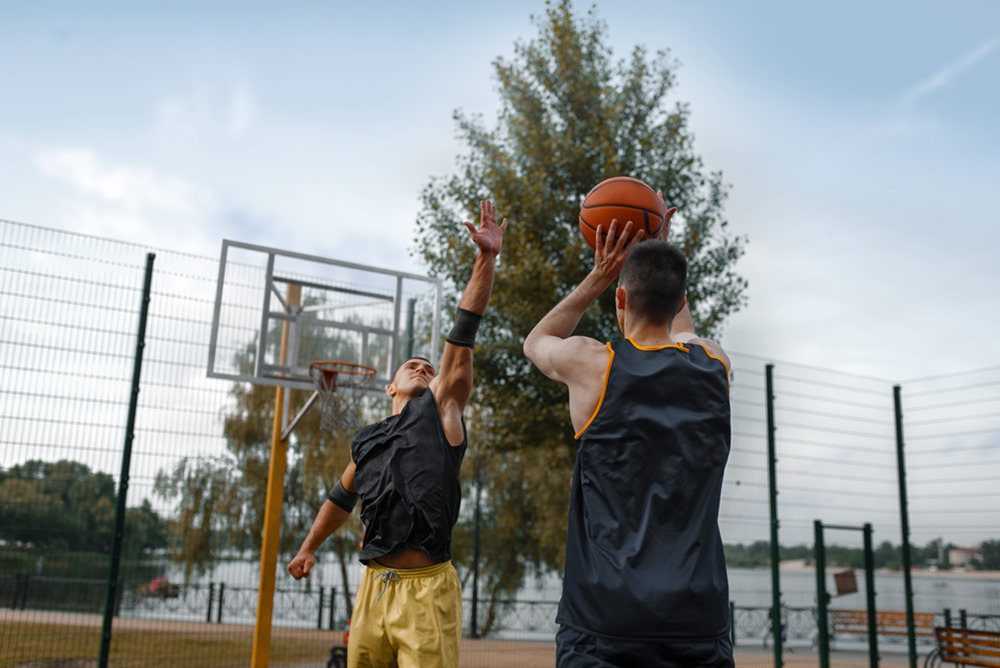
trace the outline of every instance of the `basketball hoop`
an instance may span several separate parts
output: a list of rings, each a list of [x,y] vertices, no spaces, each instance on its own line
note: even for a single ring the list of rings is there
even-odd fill
[[[309,374],[314,381],[320,404],[321,414],[320,428],[326,431],[340,429],[356,429],[360,420],[361,402],[377,369],[366,365],[337,361],[315,361],[310,363]]]

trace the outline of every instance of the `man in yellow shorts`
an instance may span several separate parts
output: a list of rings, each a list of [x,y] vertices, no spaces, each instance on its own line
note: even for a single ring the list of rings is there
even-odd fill
[[[392,416],[358,430],[351,445],[351,461],[320,510],[307,536],[287,570],[296,579],[307,577],[315,562],[315,551],[349,516],[359,496],[362,501],[361,518],[366,528],[360,558],[367,566],[357,594],[348,649],[348,667],[395,666],[402,668],[454,668],[458,663],[462,623],[461,588],[450,558],[451,531],[458,517],[461,497],[459,471],[467,446],[463,412],[473,385],[472,352],[476,331],[491,295],[496,257],[500,252],[507,221],[498,224],[496,209],[489,201],[482,201],[480,227],[464,223],[479,250],[470,279],[459,302],[455,322],[444,346],[439,374],[429,361],[415,356],[398,367],[385,391],[392,400]]]

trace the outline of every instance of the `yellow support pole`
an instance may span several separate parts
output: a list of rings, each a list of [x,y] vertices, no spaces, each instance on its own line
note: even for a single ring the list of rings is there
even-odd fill
[[[284,400],[285,388],[277,387],[276,391],[266,496],[264,523],[262,535],[261,566],[251,668],[268,668],[269,661],[274,595],[282,510],[284,484],[287,460],[287,439],[281,439],[285,412]],[[290,306],[298,306],[301,296],[301,285],[288,285],[286,303]],[[288,329],[287,320],[282,327],[279,364],[286,364]],[[261,332],[260,336],[266,336],[266,332]]]

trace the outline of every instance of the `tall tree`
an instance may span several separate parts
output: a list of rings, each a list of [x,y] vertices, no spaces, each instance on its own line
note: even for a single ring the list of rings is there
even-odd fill
[[[726,318],[744,305],[747,282],[736,273],[735,264],[744,252],[745,239],[729,234],[723,211],[728,189],[719,172],[705,173],[688,126],[690,110],[684,102],[669,103],[677,65],[665,50],[652,55],[642,46],[635,47],[628,58],[615,63],[606,41],[606,27],[592,8],[583,19],[574,14],[570,0],[546,4],[545,15],[532,17],[539,33],[533,40],[515,43],[513,60],[496,59],[494,67],[501,102],[497,123],[488,130],[481,117],[455,112],[455,122],[469,152],[459,158],[459,173],[431,179],[423,191],[416,252],[451,287],[466,284],[474,252],[458,223],[474,219],[480,199],[489,198],[511,222],[498,268],[491,303],[475,349],[476,383],[470,422],[475,431],[475,455],[482,458],[485,503],[490,509],[490,538],[499,545],[489,552],[493,588],[509,594],[520,586],[526,567],[561,567],[568,491],[575,449],[563,386],[547,381],[522,357],[521,341],[534,324],[585,276],[594,260],[576,228],[581,199],[594,185],[611,176],[630,175],[662,190],[668,206],[678,206],[670,237],[690,258],[688,299],[700,334],[717,337]],[[610,290],[584,317],[577,331],[602,339],[614,338],[617,331]]]

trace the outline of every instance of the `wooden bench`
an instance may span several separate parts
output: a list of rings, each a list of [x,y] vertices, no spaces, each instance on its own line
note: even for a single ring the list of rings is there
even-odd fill
[[[971,629],[936,627],[935,631],[938,647],[925,659],[924,668],[932,668],[944,662],[967,666],[979,666],[989,668],[1000,668],[1000,632]]]
[[[868,634],[868,615],[866,610],[837,610],[829,610],[831,629],[831,638],[835,637],[837,633],[864,635]],[[876,611],[876,629],[878,634],[886,636],[906,636],[908,632],[906,612],[892,611]],[[927,612],[914,612],[914,630],[917,637],[933,638],[935,634],[934,614]]]

